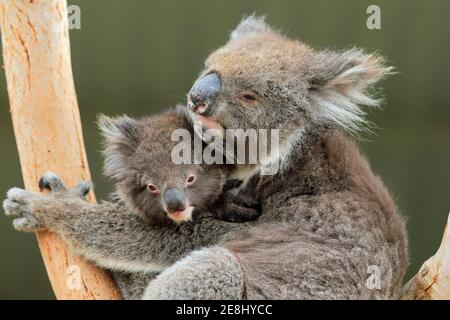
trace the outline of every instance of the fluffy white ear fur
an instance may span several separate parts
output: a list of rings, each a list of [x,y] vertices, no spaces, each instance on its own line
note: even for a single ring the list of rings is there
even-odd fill
[[[265,22],[265,16],[256,16],[253,13],[252,15],[244,17],[235,29],[231,32],[230,37],[231,40],[234,40],[246,35],[257,33],[262,33],[273,32],[269,25]]]
[[[361,49],[352,49],[342,53],[322,52],[318,55],[318,59],[314,64],[318,66],[315,72],[315,77],[312,82],[311,99],[313,103],[312,115],[315,120],[321,123],[335,124],[351,132],[355,133],[360,130],[367,128],[367,122],[365,119],[366,112],[360,106],[376,107],[380,105],[380,101],[371,97],[368,91],[375,83],[387,75],[392,73],[393,67],[386,66],[383,58],[377,54],[365,54]]]
[[[115,180],[119,180],[121,179],[126,168],[126,159],[135,149],[139,140],[139,128],[137,121],[125,115],[113,118],[101,114],[98,118],[98,126],[104,138],[104,151],[105,158],[104,171],[105,175]]]

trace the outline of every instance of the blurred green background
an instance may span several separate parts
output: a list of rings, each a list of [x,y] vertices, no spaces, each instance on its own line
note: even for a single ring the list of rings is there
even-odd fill
[[[227,42],[228,34],[244,15],[249,13],[266,14],[271,24],[318,48],[345,48],[353,45],[372,50],[379,50],[397,68],[398,74],[382,82],[386,99],[383,111],[373,112],[369,118],[381,128],[374,135],[364,136],[371,141],[361,143],[369,158],[374,170],[383,178],[395,197],[400,210],[408,219],[411,260],[408,277],[415,273],[423,261],[433,254],[438,247],[449,210],[450,156],[450,2],[446,0],[422,1],[418,0],[374,1],[357,0],[249,1],[190,1],[98,0],[72,1],[68,4],[77,4],[81,7],[82,30],[71,30],[73,68],[89,161],[98,198],[104,198],[111,189],[101,174],[102,158],[99,152],[99,136],[93,121],[98,113],[113,114],[126,113],[133,116],[151,114],[184,100],[185,95],[201,68],[203,60],[212,50]],[[10,220],[0,214],[0,299],[54,298],[43,265],[34,236],[13,232]],[[8,188],[23,185],[10,117],[4,74],[0,74],[0,192],[2,198]],[[366,27],[366,10],[369,4],[378,4],[381,8],[382,29],[370,31]]]

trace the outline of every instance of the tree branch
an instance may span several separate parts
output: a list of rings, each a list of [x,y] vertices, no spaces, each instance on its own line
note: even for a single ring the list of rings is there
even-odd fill
[[[450,300],[450,231],[449,229],[450,215],[449,216],[443,238],[440,246],[436,254],[426,261],[422,266],[417,274],[407,283],[403,289],[402,299],[407,300]]]
[[[90,179],[71,67],[67,4],[62,0],[0,0],[0,8],[3,54],[10,104],[10,108],[25,186],[29,190],[38,192],[38,180],[45,171],[54,171],[64,179],[68,185],[73,185],[82,179]],[[109,274],[97,268],[78,257],[72,255],[65,244],[54,234],[41,232],[37,234],[40,250],[55,294],[58,299],[120,299],[120,294]],[[95,201],[94,195],[90,193],[90,201]]]

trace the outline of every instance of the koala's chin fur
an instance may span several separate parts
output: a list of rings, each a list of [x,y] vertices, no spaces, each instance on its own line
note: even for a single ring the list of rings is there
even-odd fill
[[[201,76],[213,72],[220,74],[222,87],[209,114],[225,128],[278,128],[284,147],[284,167],[274,176],[253,175],[244,189],[260,201],[263,213],[257,221],[233,223],[207,218],[178,226],[154,226],[147,224],[127,207],[107,202],[91,205],[67,195],[47,196],[29,195],[23,190],[11,189],[4,205],[7,213],[32,215],[36,224],[57,232],[80,254],[102,266],[129,275],[119,280],[126,297],[142,296],[146,299],[387,299],[397,298],[407,264],[407,243],[404,223],[390,195],[346,132],[355,132],[366,127],[362,106],[375,106],[379,102],[368,95],[366,90],[391,71],[379,56],[353,49],[341,52],[317,51],[300,42],[291,40],[270,28],[262,18],[251,16],[242,21],[232,33],[228,43],[208,58]],[[366,282],[375,268],[381,286],[375,288]],[[249,90],[258,97],[249,103],[241,93]],[[152,281],[153,272],[159,273]]]

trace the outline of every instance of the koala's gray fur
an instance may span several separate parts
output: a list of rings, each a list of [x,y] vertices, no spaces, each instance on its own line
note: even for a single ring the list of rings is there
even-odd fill
[[[178,261],[155,278],[146,289],[142,299],[212,299],[235,299],[244,297],[244,276],[240,267],[239,263],[230,251],[220,246],[216,246],[197,250],[191,253]]]
[[[16,229],[26,231],[44,227],[59,233],[78,253],[106,268],[129,272],[160,272],[145,290],[144,298],[199,299],[229,298],[240,299],[270,298],[281,299],[388,299],[397,297],[407,263],[407,243],[404,224],[392,199],[379,178],[375,176],[356,145],[345,135],[344,130],[354,131],[364,126],[363,112],[359,105],[377,105],[365,91],[390,71],[380,58],[354,49],[340,53],[317,51],[297,41],[290,40],[269,28],[262,19],[251,16],[243,21],[232,34],[230,42],[209,57],[203,75],[213,71],[220,74],[222,89],[213,106],[211,115],[224,128],[279,128],[282,148],[283,169],[273,176],[253,175],[245,188],[261,201],[262,214],[258,220],[244,223],[230,223],[207,217],[194,223],[163,227],[149,224],[126,207],[113,203],[88,204],[79,196],[84,192],[60,189],[47,196],[32,193],[16,188],[10,190],[4,203],[5,213],[19,217],[13,222]],[[380,272],[381,289],[366,286],[369,266],[377,266]],[[250,91],[258,98],[250,102],[243,99],[242,93]]]

